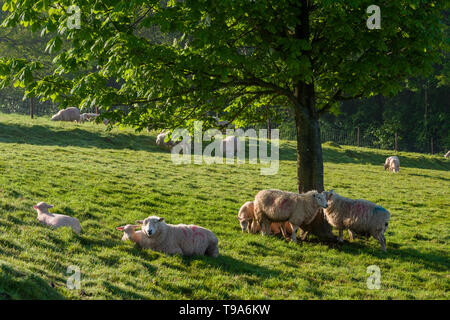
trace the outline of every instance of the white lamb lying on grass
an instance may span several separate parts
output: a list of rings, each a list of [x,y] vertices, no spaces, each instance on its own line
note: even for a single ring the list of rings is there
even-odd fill
[[[73,231],[78,234],[81,232],[81,226],[79,220],[75,218],[65,215],[48,213],[48,209],[55,207],[52,205],[50,205],[44,202],[41,202],[36,205],[32,207],[37,211],[38,215],[37,217],[38,221],[44,224],[51,226],[55,228],[67,226],[72,228]]]
[[[137,231],[135,230],[140,227],[137,225],[126,224],[128,225],[117,227],[116,228],[117,230],[125,232],[122,238],[122,241],[126,241],[129,240],[135,243],[140,244],[142,237],[142,232],[141,230]]]
[[[186,256],[199,255],[206,255],[214,257],[218,257],[219,253],[218,248],[218,240],[213,232],[200,226],[180,224],[178,225],[166,224],[163,217],[151,216],[146,219],[135,222],[142,225],[142,237],[140,241],[141,247],[146,248],[165,253],[170,255],[175,254],[181,254]]]

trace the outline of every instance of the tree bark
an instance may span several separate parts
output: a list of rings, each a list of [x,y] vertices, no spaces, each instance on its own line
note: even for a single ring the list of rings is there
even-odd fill
[[[299,102],[295,107],[295,114],[297,138],[297,166],[298,192],[303,193],[312,190],[316,190],[320,192],[324,191],[323,174],[323,160],[320,133],[319,118],[318,112],[315,110],[314,85],[301,83],[298,86],[295,94]]]

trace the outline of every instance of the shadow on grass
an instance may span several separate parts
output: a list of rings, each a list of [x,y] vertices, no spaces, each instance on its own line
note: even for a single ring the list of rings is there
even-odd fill
[[[111,133],[106,136],[88,131],[81,128],[62,128],[58,129],[39,125],[27,126],[16,124],[8,124],[0,123],[0,142],[9,143],[19,143],[46,146],[61,146],[59,147],[71,146],[87,148],[94,147],[102,149],[122,149],[141,150],[157,152],[165,152],[156,146],[153,138],[149,136],[137,135],[130,133]]]
[[[373,151],[365,149],[346,149],[332,148],[325,146],[323,148],[323,156],[324,162],[329,162],[339,164],[368,164],[378,166],[382,172],[384,169],[384,164],[387,157],[393,155],[394,151],[391,152],[384,150],[385,154],[379,152],[382,150],[374,149]],[[419,156],[416,158],[400,155],[400,173],[402,168],[412,168],[438,170],[450,170],[450,161],[446,160],[442,160],[435,158],[428,158]],[[280,147],[280,160],[296,161],[297,157],[296,148],[290,145],[282,144]],[[445,177],[441,179],[448,181]],[[426,177],[435,178],[430,176],[424,176]]]
[[[344,240],[344,243],[337,246],[340,250],[353,255],[359,255],[362,250],[366,253],[380,259],[389,258],[394,258],[399,261],[411,263],[418,263],[423,265],[426,269],[433,270],[437,272],[444,272],[450,270],[450,259],[444,253],[437,251],[421,251],[411,248],[402,248],[398,243],[388,241],[386,245],[387,251],[383,252],[379,246],[379,244],[374,242],[370,244],[366,241],[359,241],[349,242]],[[369,246],[377,245],[377,249],[369,248]]]
[[[251,275],[255,275],[266,278],[275,277],[280,275],[280,272],[275,270],[238,260],[226,255],[220,255],[216,258],[204,256],[193,256],[189,257],[183,256],[183,265],[189,266],[194,261],[198,260],[203,262],[213,267],[220,268],[224,272],[231,274],[237,275],[246,274]]]
[[[31,273],[26,273],[15,269],[0,262],[0,299],[64,299],[64,297],[41,278]]]

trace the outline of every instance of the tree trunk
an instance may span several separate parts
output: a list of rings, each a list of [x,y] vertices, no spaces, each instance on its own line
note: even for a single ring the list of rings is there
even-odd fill
[[[312,190],[316,190],[320,192],[324,191],[323,174],[323,160],[320,133],[319,116],[315,108],[314,84],[304,84],[300,83],[295,90],[295,95],[298,101],[294,108],[295,112],[297,139],[297,168],[298,192],[303,193]],[[305,240],[309,232],[326,241],[335,241],[336,239],[322,209],[320,209],[317,214],[316,218],[309,224],[300,226],[300,239]]]

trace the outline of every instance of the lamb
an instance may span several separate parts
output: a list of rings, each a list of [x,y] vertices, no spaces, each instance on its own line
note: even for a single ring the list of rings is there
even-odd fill
[[[384,234],[387,230],[390,216],[390,212],[384,208],[372,202],[362,199],[353,200],[339,195],[332,190],[324,192],[328,203],[328,208],[324,209],[325,214],[330,224],[339,230],[339,241],[343,243],[343,229],[348,229],[351,240],[353,240],[355,233],[363,235],[368,234],[372,236],[379,241],[383,251],[386,251],[386,242]]]
[[[449,157],[450,159],[450,151],[449,151],[443,156],[448,159]]]
[[[255,198],[255,220],[260,224],[263,236],[269,233],[269,222],[283,222],[288,221],[292,226],[293,230],[291,239],[296,242],[296,233],[299,226],[303,224],[308,224],[313,221],[321,207],[326,208],[327,202],[324,195],[314,190],[302,194],[270,189],[260,191]]]
[[[386,158],[384,166],[385,171],[387,169],[396,173],[399,172],[399,168],[400,164],[399,158],[396,156],[393,156]]]
[[[84,123],[82,122],[89,121],[90,121],[94,119],[99,115],[95,113],[84,113],[80,115],[80,117],[79,122]]]
[[[74,107],[71,107],[61,110],[56,114],[52,116],[51,121],[80,121],[80,112],[78,108]]]
[[[189,225],[181,224],[177,225],[167,224],[162,217],[155,216],[151,216],[144,220],[137,221],[138,224],[142,224],[142,238],[140,243],[143,248],[147,248],[167,254],[181,254],[186,256],[199,255],[206,255],[214,257],[218,257],[219,253],[218,248],[218,239],[212,231],[195,225]]]
[[[240,145],[240,141],[238,137],[234,136],[229,136],[225,138],[224,138],[220,146],[220,152],[223,156],[224,153],[226,157],[227,155],[234,156],[237,152],[238,150]]]
[[[246,231],[250,233],[255,234],[261,232],[261,228],[257,223],[253,223],[254,217],[254,201],[249,201],[245,203],[240,209],[238,215],[238,219],[240,222],[242,232]],[[291,225],[287,222],[283,223],[285,224],[279,223],[271,223],[270,228],[270,233],[276,235],[281,233],[285,238],[292,235],[293,231]]]
[[[79,220],[75,218],[69,216],[58,214],[53,214],[48,212],[48,209],[55,207],[44,202],[40,202],[36,205],[32,207],[37,211],[38,215],[37,217],[38,221],[44,224],[51,226],[55,228],[67,226],[72,228],[73,231],[78,234],[81,232],[81,226]]]
[[[121,241],[125,241],[129,240],[135,243],[141,244],[142,235],[142,231],[141,230],[137,231],[135,230],[140,227],[137,225],[126,224],[128,225],[117,227],[116,228],[117,230],[125,232],[124,233]]]

